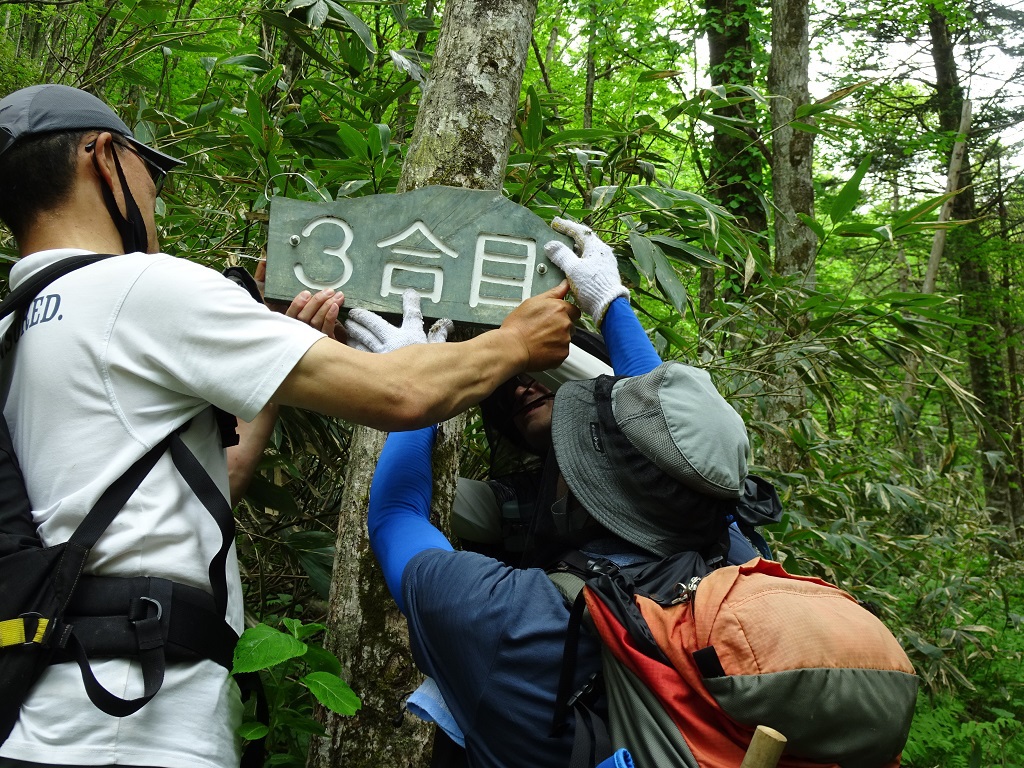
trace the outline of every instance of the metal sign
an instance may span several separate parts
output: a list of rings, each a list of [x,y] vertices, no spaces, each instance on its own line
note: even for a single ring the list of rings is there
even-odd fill
[[[288,301],[301,291],[331,288],[344,292],[346,308],[361,307],[384,313],[402,313],[401,294],[410,287],[420,292],[424,316],[434,318],[444,317],[480,325],[499,325],[508,313],[523,300],[557,285],[563,278],[561,271],[547,260],[542,246],[550,240],[559,240],[572,247],[571,239],[555,232],[541,218],[495,192],[436,186],[401,194],[386,194],[319,204],[276,197],[271,200],[266,285],[266,297]]]

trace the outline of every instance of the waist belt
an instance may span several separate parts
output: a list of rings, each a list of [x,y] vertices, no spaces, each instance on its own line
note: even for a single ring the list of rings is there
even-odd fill
[[[152,671],[163,678],[163,661],[211,659],[230,671],[233,665],[233,651],[239,636],[225,620],[212,595],[199,589],[158,577],[119,578],[118,577],[82,577],[64,616],[64,625],[68,625],[82,652],[90,659],[108,657],[138,658],[161,667]],[[79,649],[70,646],[57,651],[55,661],[78,660]]]

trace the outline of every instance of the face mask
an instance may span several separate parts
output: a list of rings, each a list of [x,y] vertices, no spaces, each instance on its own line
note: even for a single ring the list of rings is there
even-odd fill
[[[105,203],[109,213],[122,239],[124,253],[147,252],[149,244],[148,234],[145,221],[132,194],[115,148],[113,151],[114,162],[122,188],[127,216],[122,215],[110,187],[104,184],[102,190]],[[93,162],[99,174],[99,162],[94,150],[93,155]],[[95,148],[95,141],[85,149]]]

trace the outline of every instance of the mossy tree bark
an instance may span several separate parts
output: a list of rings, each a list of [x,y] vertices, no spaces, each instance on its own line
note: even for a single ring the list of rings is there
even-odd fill
[[[769,69],[769,91],[772,97],[772,196],[775,213],[774,223],[775,269],[780,275],[801,275],[807,289],[815,288],[815,261],[817,239],[813,231],[799,219],[798,213],[814,217],[814,192],[812,174],[813,134],[793,127],[798,108],[809,103],[808,72],[809,60],[808,21],[808,0],[773,0],[771,59]],[[777,378],[774,394],[769,400],[767,420],[779,427],[781,431],[765,433],[764,462],[786,472],[799,467],[801,458],[788,434],[806,414],[806,397],[795,360],[803,354],[808,318],[794,316],[775,334]]]
[[[963,316],[971,322],[965,335],[972,392],[978,400],[982,414],[978,439],[987,505],[992,511],[994,522],[1007,526],[1010,535],[1014,538],[1021,519],[1021,493],[1009,443],[1012,428],[1007,383],[1003,372],[1007,367],[1006,351],[1008,342],[1001,332],[1000,311],[1002,304],[997,283],[992,279],[989,257],[991,250],[985,247],[978,220],[968,142],[964,150],[959,182],[961,190],[953,200],[952,219],[966,222],[949,233],[947,251],[949,259],[956,266]],[[958,130],[965,94],[959,80],[953,39],[948,20],[938,8],[930,8],[929,13],[929,28],[936,79],[936,97],[940,127],[951,134]]]
[[[321,710],[317,715],[328,731],[326,737],[312,739],[307,768],[397,768],[427,765],[432,730],[403,712],[403,700],[421,681],[409,653],[405,622],[394,606],[369,547],[365,524],[369,487],[385,434],[360,427],[353,434],[344,495],[340,512],[326,645],[340,657],[346,679],[363,700],[362,711],[349,719]],[[500,190],[503,181],[536,7],[536,0],[448,0],[428,87],[421,103],[399,185],[400,193],[431,184]],[[434,498],[432,514],[444,530],[454,497],[460,443],[465,420],[465,415],[444,424],[434,455]]]

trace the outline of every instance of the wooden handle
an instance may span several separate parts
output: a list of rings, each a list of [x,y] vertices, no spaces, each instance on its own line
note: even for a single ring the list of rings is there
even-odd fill
[[[781,756],[787,741],[786,737],[777,731],[767,726],[758,726],[742,762],[740,768],[775,768]]]

